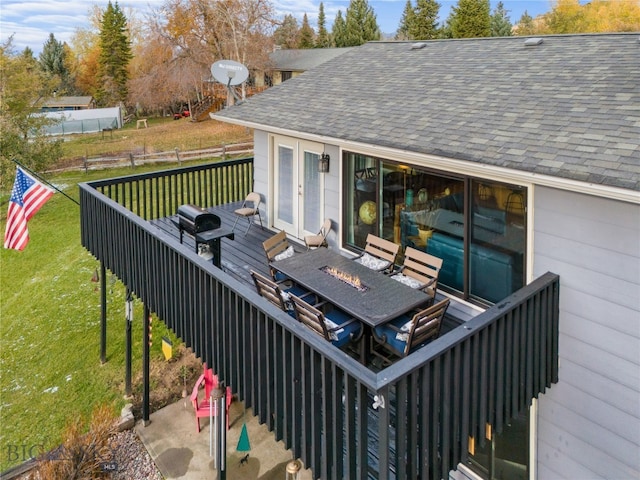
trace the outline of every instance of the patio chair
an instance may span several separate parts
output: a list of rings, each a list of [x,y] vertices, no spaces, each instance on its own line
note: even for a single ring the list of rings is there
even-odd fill
[[[210,406],[211,393],[218,385],[218,376],[214,375],[212,369],[207,369],[206,362],[204,365],[204,372],[199,378],[194,387],[190,398],[194,407],[198,432],[201,432],[200,422],[200,418],[209,418],[211,414],[216,415],[218,414],[214,403],[212,412]],[[229,419],[229,409],[233,399],[231,387],[227,386],[225,390],[226,426],[228,431],[230,426]],[[204,383],[204,395],[201,401],[198,399],[200,388]]]
[[[308,250],[312,248],[326,247],[327,245],[326,238],[331,229],[332,223],[330,218],[325,219],[319,232],[315,235],[308,235],[304,237],[304,240]]]
[[[406,247],[403,264],[397,273],[393,273],[390,277],[413,288],[419,289],[424,291],[432,298],[432,304],[435,297],[439,272],[443,263],[442,259],[416,249],[411,247]]]
[[[263,242],[263,248],[267,257],[268,263],[289,257],[295,254],[293,247],[289,244],[287,236],[284,229]],[[278,282],[287,279],[282,274],[270,266],[270,273],[273,279]]]
[[[371,353],[382,359],[383,363],[391,364],[393,357],[406,357],[409,353],[431,341],[439,336],[443,319],[451,299],[446,298],[441,301],[412,315],[407,314],[403,315],[389,322],[374,328],[372,337],[376,345],[372,346]],[[377,351],[376,346],[382,347],[383,352]],[[382,354],[387,352],[389,355]]]
[[[353,260],[367,267],[373,270],[384,272],[391,272],[394,268],[396,259],[400,246],[397,244],[369,233],[367,236],[365,248],[363,254]]]
[[[354,342],[358,340],[362,332],[362,326],[359,321],[338,309],[334,308],[331,312],[325,315],[318,307],[324,305],[324,302],[313,306],[295,295],[291,295],[290,297],[294,307],[295,317],[303,324],[334,345],[339,348],[343,347],[350,342]]]
[[[261,228],[264,229],[261,218],[259,208],[261,201],[260,193],[252,192],[247,195],[240,209],[233,210],[236,218],[232,228],[233,232],[237,223],[240,218],[246,218],[248,222],[247,230],[245,232],[245,236],[254,222],[255,215],[257,215],[259,219]]]
[[[297,286],[293,286],[289,288],[281,288],[281,284],[274,281],[252,270],[251,275],[259,295],[265,298],[277,307],[295,317],[294,307],[290,299],[291,295],[296,295],[303,297],[315,298],[314,293]]]

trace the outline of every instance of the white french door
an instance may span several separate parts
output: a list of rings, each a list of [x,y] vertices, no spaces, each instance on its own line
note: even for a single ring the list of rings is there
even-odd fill
[[[273,148],[273,157],[274,227],[281,229],[294,237],[301,238],[305,235],[317,233],[323,220],[324,203],[323,190],[323,174],[318,172],[318,162],[324,145],[315,143],[302,141],[286,137],[274,137]]]

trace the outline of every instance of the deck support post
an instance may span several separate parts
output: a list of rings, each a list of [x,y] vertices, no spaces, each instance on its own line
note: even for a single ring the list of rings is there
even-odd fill
[[[132,363],[132,332],[133,310],[133,300],[131,290],[127,287],[125,306],[125,323],[126,321],[125,330],[126,335],[125,338],[125,398],[130,398],[132,394],[132,383],[131,379],[132,369],[131,365]]]
[[[150,422],[149,418],[150,414],[150,347],[151,343],[150,320],[150,312],[146,304],[144,307],[143,332],[143,389],[142,412],[142,420],[143,426],[147,426]]]
[[[107,315],[106,282],[106,268],[103,262],[100,262],[101,267],[100,282],[101,313],[101,355],[101,364],[106,364],[106,337],[107,323],[106,319]]]

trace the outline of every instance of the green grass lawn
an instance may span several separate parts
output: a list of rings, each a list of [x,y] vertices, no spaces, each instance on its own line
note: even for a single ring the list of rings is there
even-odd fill
[[[76,416],[88,417],[96,404],[107,403],[117,415],[124,403],[125,293],[121,284],[107,273],[107,323],[107,363],[100,365],[100,299],[99,284],[91,282],[92,274],[100,265],[80,244],[79,206],[57,192],[28,223],[30,242],[22,252],[2,248],[0,255],[0,445],[1,449],[0,471],[26,460],[25,455],[42,453],[58,445],[65,425]],[[50,180],[73,198],[78,199],[77,182],[130,174],[130,169],[88,173],[67,173]],[[142,337],[142,304],[136,301],[133,329],[133,378],[141,371]],[[175,347],[179,343],[173,334],[168,334],[162,322],[154,322],[152,358],[162,358],[160,338],[165,334],[173,340]],[[7,203],[0,214],[0,227],[4,235]],[[135,173],[145,171],[139,167]]]

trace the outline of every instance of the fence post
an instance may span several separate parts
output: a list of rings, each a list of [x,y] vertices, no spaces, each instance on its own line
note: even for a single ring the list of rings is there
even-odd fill
[[[176,146],[175,150],[178,163],[181,164],[181,160],[179,154],[179,150]]]
[[[225,161],[226,161],[226,146],[224,143],[222,146],[222,160]]]
[[[135,165],[133,153],[130,152],[129,155],[131,166],[133,168],[135,168]]]
[[[85,173],[86,175],[88,172],[88,164],[87,157],[85,156],[83,156],[83,162]]]

